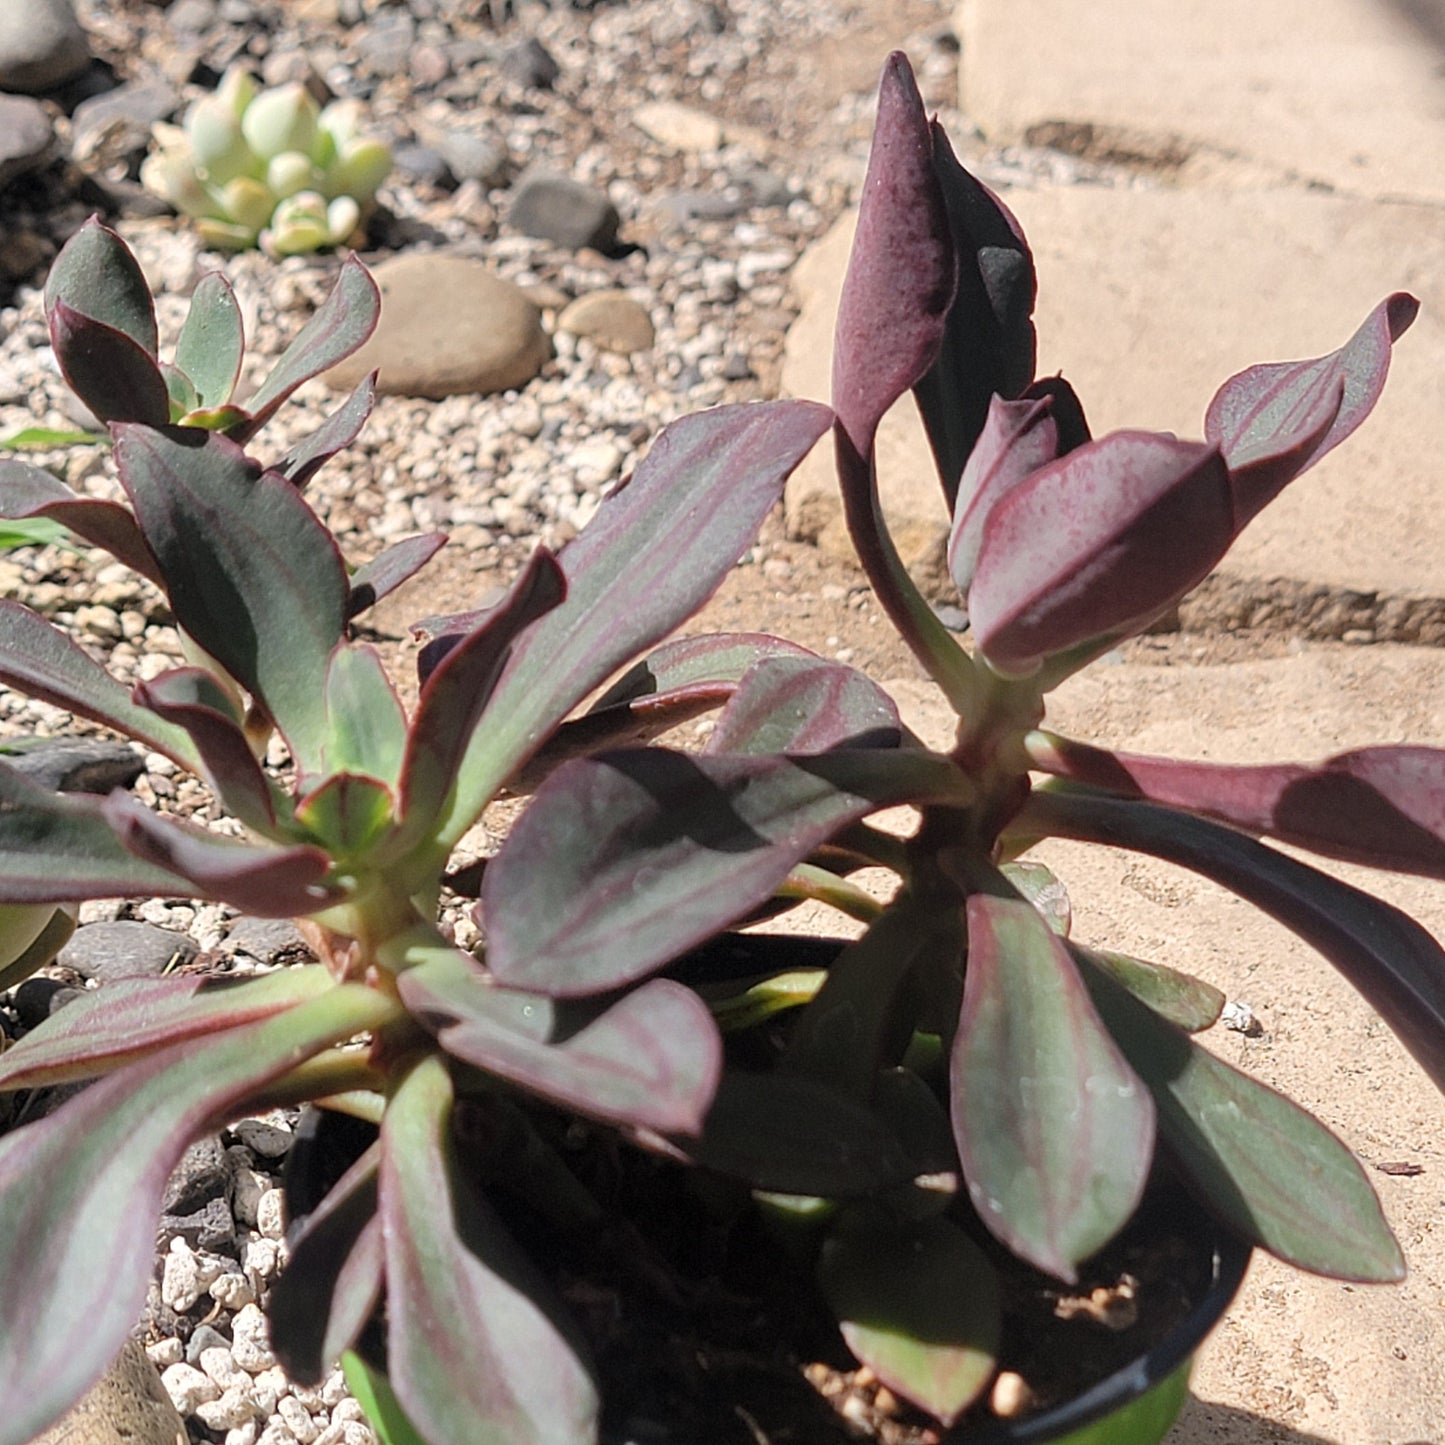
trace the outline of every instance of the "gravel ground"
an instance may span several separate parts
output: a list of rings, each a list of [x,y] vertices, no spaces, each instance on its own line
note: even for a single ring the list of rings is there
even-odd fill
[[[157,74],[185,100],[237,57],[273,81],[314,71],[335,94],[359,96],[408,164],[385,188],[368,258],[443,248],[480,257],[535,296],[549,325],[571,297],[620,288],[649,308],[657,339],[652,349],[621,357],[557,331],[552,362],[522,391],[434,402],[382,397],[360,443],[324,470],[307,493],[356,563],[403,534],[443,529],[453,538],[425,598],[429,613],[468,605],[536,541],[566,542],[667,421],[707,405],[774,395],[784,334],[794,314],[787,273],[850,200],[867,152],[874,77],[888,47],[904,41],[929,99],[957,139],[970,130],[948,107],[957,91],[948,1],[644,0],[576,7],[475,0],[175,0],[171,5],[93,1],[79,6],[95,48],[123,82]],[[360,1445],[373,1439],[337,1374],[313,1391],[291,1386],[268,1353],[260,1305],[286,1255],[276,1182],[294,1119],[281,1115],[238,1123],[189,1160],[176,1206],[160,1236],[147,1344],[195,1440],[237,1445]],[[173,218],[148,215],[131,185],[137,156],[107,158],[103,147],[84,170],[66,158],[4,192],[0,218],[0,439],[25,426],[71,427],[80,419],[54,368],[38,292],[49,257],[102,198],[122,201],[109,217],[135,249],[157,293],[163,352],[173,340],[199,274],[224,268],[243,305],[254,377],[328,291],[336,259],[211,255]],[[20,599],[68,628],[122,677],[150,676],[180,661],[179,638],[158,594],[120,566],[53,546],[0,554],[0,595]],[[508,182],[538,161],[606,191],[622,216],[621,255],[567,251],[507,228]],[[298,941],[182,898],[88,904],[81,921],[140,920],[189,935],[201,952],[186,967],[243,972],[285,965]],[[817,577],[806,551],[773,534],[749,555],[759,577],[785,591],[804,577],[864,636],[876,617],[861,586]],[[1049,151],[982,153],[983,174],[1010,185],[1045,177],[1118,184],[1149,183]],[[721,125],[721,143],[702,150],[677,149],[636,124],[638,106],[661,100],[685,103]],[[224,826],[200,785],[153,756],[135,790],[147,802]],[[92,732],[62,711],[0,690],[0,736]],[[262,455],[279,453],[336,402],[314,382],[265,431]],[[85,491],[108,496],[115,488],[105,453],[85,448],[33,457]],[[502,159],[488,181],[436,175],[435,158],[460,134]],[[858,641],[826,635],[836,652],[856,656]],[[56,982],[84,986],[84,978],[59,969]],[[65,117],[56,116],[62,146],[72,139]]]

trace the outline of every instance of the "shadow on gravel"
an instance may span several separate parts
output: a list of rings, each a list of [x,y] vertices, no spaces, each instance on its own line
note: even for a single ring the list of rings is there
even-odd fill
[[[1445,53],[1445,0],[1389,0],[1390,7],[1416,31],[1422,39],[1440,51]],[[1410,1445],[1422,1445],[1422,1442],[1410,1442]]]

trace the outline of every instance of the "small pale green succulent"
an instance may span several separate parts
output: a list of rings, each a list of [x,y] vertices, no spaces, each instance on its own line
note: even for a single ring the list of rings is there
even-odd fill
[[[206,242],[217,249],[240,250],[259,245],[272,255],[298,254],[355,241],[393,160],[385,142],[362,133],[359,102],[344,98],[322,107],[299,81],[263,90],[247,70],[232,66],[215,91],[194,102],[182,126],[158,124],[153,128],[154,148],[140,168],[144,185],[191,219]]]

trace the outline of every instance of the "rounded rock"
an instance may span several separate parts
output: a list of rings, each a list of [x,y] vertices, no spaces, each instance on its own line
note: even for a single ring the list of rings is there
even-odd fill
[[[587,337],[604,350],[626,355],[651,349],[655,341],[655,331],[647,308],[623,291],[609,290],[587,294],[570,303],[558,316],[557,328],[575,335]]]
[[[29,0],[23,3],[0,4],[0,90],[36,95],[54,88],[77,76],[90,63],[90,47],[69,0]]]
[[[372,272],[382,294],[381,316],[375,333],[363,347],[325,375],[329,385],[339,390],[351,391],[372,369],[379,369],[379,392],[434,399],[461,394],[486,394],[520,387],[533,378],[551,354],[539,310],[520,290],[477,261],[445,254],[402,256],[378,265]]]

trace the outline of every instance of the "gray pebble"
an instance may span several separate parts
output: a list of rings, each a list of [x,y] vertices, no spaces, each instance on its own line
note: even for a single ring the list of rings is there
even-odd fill
[[[144,770],[144,760],[131,748],[124,744],[56,737],[22,742],[8,739],[1,760],[41,787],[60,791],[104,794],[134,782]]]
[[[69,0],[9,0],[0,6],[0,90],[32,94],[46,92],[77,76],[90,62],[88,42]]]
[[[143,154],[150,144],[152,124],[172,116],[179,104],[179,97],[174,88],[162,79],[154,77],[124,84],[109,92],[87,99],[77,106],[72,118],[72,153],[79,164],[103,167]]]
[[[236,1252],[235,1223],[229,1207],[223,1198],[210,1200],[198,1209],[187,1213],[163,1213],[157,1227],[157,1238],[180,1238],[197,1250],[234,1256]]]
[[[621,218],[608,197],[594,188],[551,170],[531,168],[520,178],[514,190],[509,216],[511,226],[524,234],[546,239],[573,250],[590,247],[606,253],[615,243]]]
[[[49,115],[39,102],[21,96],[0,95],[0,189],[17,177],[47,165],[53,154],[53,128]]]
[[[186,1363],[194,1367],[199,1367],[201,1352],[208,1349],[221,1348],[229,1352],[231,1343],[222,1333],[210,1325],[201,1324],[194,1329],[186,1346]]]
[[[393,161],[396,169],[405,177],[431,185],[445,184],[451,174],[448,162],[439,149],[419,144],[404,144],[393,149]]]
[[[261,963],[270,964],[308,952],[307,945],[293,922],[280,919],[265,919],[242,915],[233,923],[222,946],[225,952],[232,954],[243,954]]]
[[[502,57],[501,70],[507,78],[524,89],[550,90],[561,73],[561,67],[544,45],[533,36],[508,49]]]
[[[113,922],[97,922],[78,929],[60,953],[58,961],[87,979],[104,980],[139,977],[156,977],[194,958],[199,951],[197,943],[187,935],[136,920],[120,920]]]
[[[464,131],[452,130],[438,135],[435,148],[453,177],[460,181],[474,180],[490,189],[505,184],[509,168],[509,157],[505,146],[487,137]]]
[[[198,1140],[189,1146],[167,1184],[162,1203],[163,1212],[185,1214],[200,1208],[211,1199],[224,1197],[231,1170],[225,1149],[219,1137],[213,1135]]]
[[[36,1027],[47,1019],[50,1015],[83,992],[50,978],[34,977],[22,981],[13,993],[13,1006],[17,1017],[27,1030]]]

